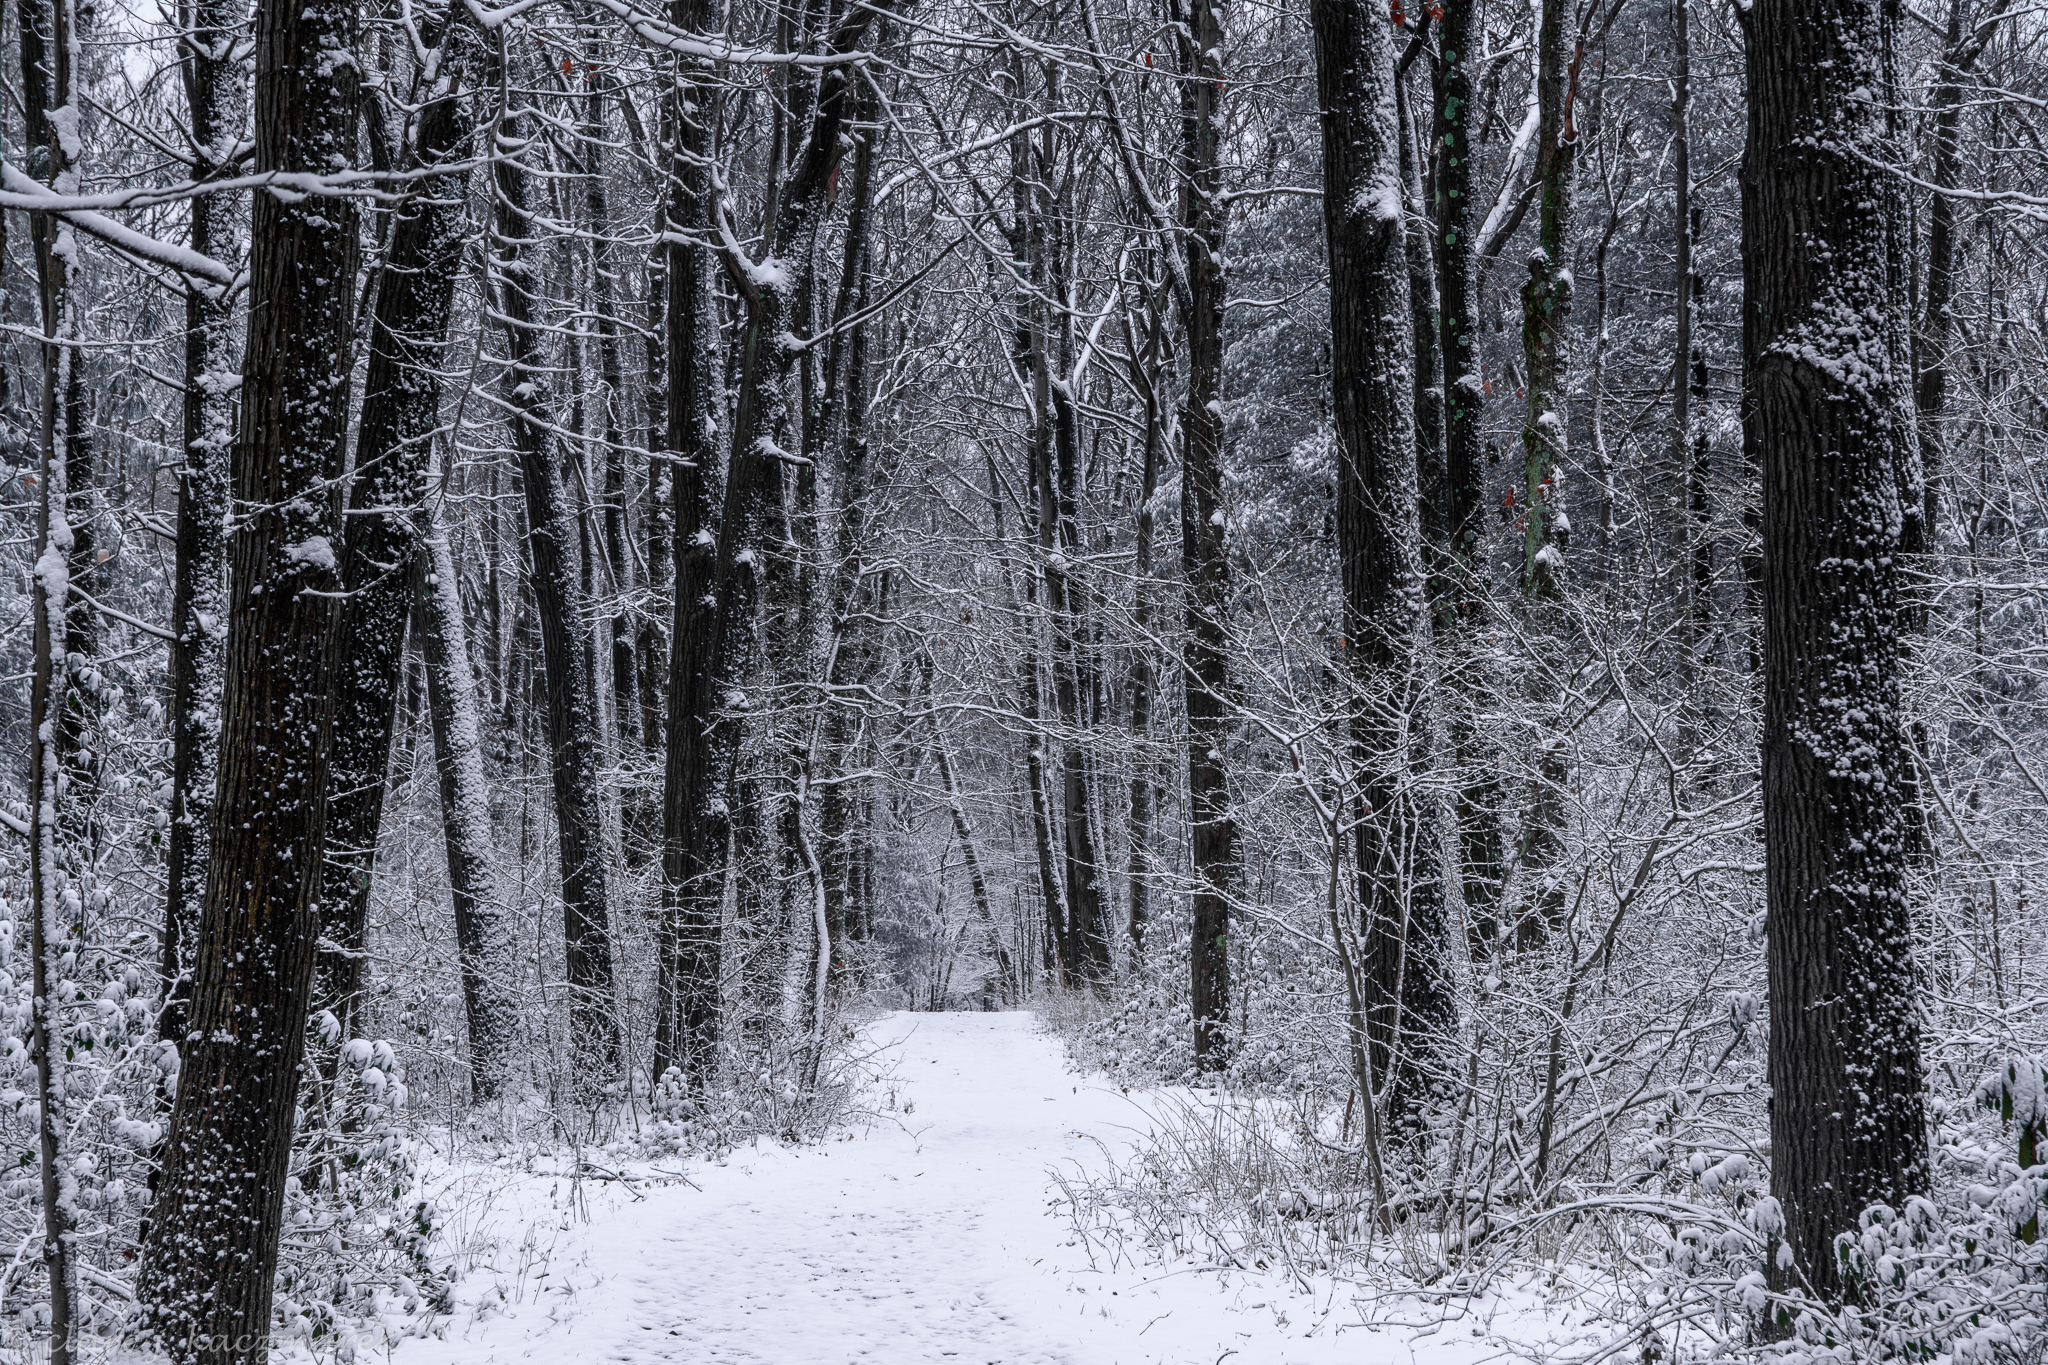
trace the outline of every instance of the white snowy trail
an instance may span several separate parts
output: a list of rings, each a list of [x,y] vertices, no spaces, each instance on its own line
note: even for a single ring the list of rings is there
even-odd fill
[[[392,1357],[396,1365],[509,1365],[513,1362],[747,1362],[765,1365],[850,1365],[854,1362],[1044,1365],[1323,1365],[1470,1358],[1477,1343],[1456,1327],[1425,1346],[1412,1347],[1408,1332],[1362,1325],[1353,1304],[1293,1296],[1263,1277],[1221,1288],[1210,1274],[1096,1273],[1054,1207],[1050,1167],[1101,1161],[1095,1138],[1117,1149],[1145,1119],[1129,1099],[1064,1069],[1060,1046],[1024,1014],[901,1014],[871,1026],[873,1041],[895,1048],[901,1125],[814,1148],[741,1150],[724,1166],[689,1166],[690,1185],[643,1186],[639,1200],[615,1184],[585,1185],[588,1219],[568,1211],[560,1181],[553,1209],[534,1207],[547,1192],[504,1205],[478,1226],[507,1249],[466,1279],[445,1339],[405,1342]]]

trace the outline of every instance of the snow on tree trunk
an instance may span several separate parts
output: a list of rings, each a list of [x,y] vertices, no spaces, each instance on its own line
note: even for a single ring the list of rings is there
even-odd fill
[[[418,538],[415,511],[425,494],[430,437],[440,423],[440,376],[468,217],[447,179],[424,180],[415,197],[397,209],[377,281],[342,572],[349,594],[340,611],[345,657],[337,680],[326,861],[321,890],[323,950],[316,966],[315,1009],[334,1013],[347,1040],[364,1035],[358,1021],[370,893],[401,686]],[[407,170],[430,168],[467,151],[471,133],[465,95],[458,92],[465,30],[457,29],[444,47],[437,88],[429,91]]]
[[[164,1001],[158,1024],[163,1037],[174,1040],[183,1033],[199,910],[205,890],[208,832],[217,773],[221,689],[228,627],[228,530],[236,389],[239,379],[241,339],[234,326],[234,301],[217,288],[195,283],[187,286],[183,419],[184,464],[179,476],[170,665],[171,683],[172,789],[165,869],[166,899],[160,956]],[[246,22],[244,8],[212,0],[194,4],[185,60],[196,175],[214,173],[231,158],[249,99],[246,70],[231,48]],[[232,206],[224,196],[204,195],[190,200],[190,245],[198,255],[211,256],[233,244]]]
[[[621,1044],[611,942],[612,884],[604,834],[600,704],[586,629],[585,597],[579,582],[580,537],[565,483],[565,455],[549,414],[547,332],[538,319],[545,279],[539,221],[531,205],[530,173],[520,158],[531,152],[526,109],[514,102],[497,121],[498,156],[493,165],[495,212],[491,249],[493,286],[510,362],[503,379],[523,488],[532,588],[546,675],[545,716],[559,852],[570,1035],[577,1088],[587,1100],[617,1073]],[[503,82],[513,75],[500,66],[496,73]]]
[[[86,797],[86,783],[74,781],[77,712],[84,709],[82,672],[89,659],[74,648],[73,577],[92,545],[71,526],[70,484],[77,429],[80,254],[74,229],[56,218],[37,214],[31,220],[42,320],[42,374],[36,529],[38,552],[32,571],[33,652],[30,705],[29,819],[33,997],[32,1015],[42,1227],[41,1252],[49,1283],[51,1365],[72,1365],[81,1300],[75,1131],[80,1115],[69,1073],[73,1048],[65,1018],[83,990],[71,979],[91,864],[85,831],[73,808]],[[79,189],[78,16],[71,0],[49,0],[48,6],[24,7],[22,53],[29,139],[48,154],[50,187],[62,195]]]
[[[489,784],[482,744],[483,729],[453,553],[436,502],[428,504],[416,603],[416,628],[426,669],[427,691],[443,816],[444,838],[468,1033],[471,1102],[484,1104],[502,1095],[513,1075],[519,1018],[517,948],[504,921],[504,900],[494,880],[496,865]]]
[[[1406,254],[1391,40],[1362,0],[1320,0],[1311,7],[1323,123],[1324,213],[1332,280],[1332,375],[1337,446],[1337,536],[1344,598],[1343,652],[1353,709],[1349,738],[1360,773],[1356,871],[1364,952],[1357,976],[1374,1088],[1389,1121],[1410,1118],[1427,1085],[1429,1040],[1453,1024],[1438,814],[1426,792],[1432,734],[1427,705],[1428,625],[1412,404],[1410,278]]]
[[[721,701],[713,671],[719,601],[717,546],[722,485],[719,434],[724,405],[718,360],[720,329],[713,284],[715,258],[703,242],[711,223],[710,180],[703,160],[712,144],[705,72],[691,69],[679,83],[674,121],[679,152],[673,165],[665,214],[671,232],[691,237],[667,246],[666,352],[668,392],[665,439],[671,456],[675,572],[663,798],[662,906],[657,924],[657,991],[654,1068],[658,1078],[675,1066],[693,1086],[707,1085],[716,1074],[721,1018],[722,920],[731,820],[728,783],[717,768],[712,729]],[[707,27],[710,13],[701,0],[686,0],[676,7],[676,21],[691,32]]]
[[[347,421],[346,385],[358,242],[357,211],[351,199],[256,196],[253,203],[250,311],[234,469],[234,498],[247,511],[234,539],[218,795],[208,839],[209,863],[177,1093],[136,1293],[159,1343],[180,1364],[200,1360],[199,1335],[230,1343],[205,1352],[207,1361],[264,1361],[268,1354],[273,1283],[318,931],[315,901],[323,849],[337,634],[339,510],[328,491],[342,471]],[[360,72],[352,60],[359,17],[352,0],[264,0],[255,17],[255,171],[328,172],[355,160]]]
[[[1190,25],[1180,31],[1183,221],[1186,242],[1188,387],[1180,418],[1183,441],[1181,508],[1186,633],[1182,658],[1188,724],[1189,840],[1194,880],[1190,983],[1197,1069],[1218,1070],[1227,1063],[1230,976],[1229,903],[1237,881],[1237,830],[1230,803],[1225,752],[1230,744],[1226,614],[1230,593],[1222,471],[1226,205],[1221,201],[1222,179],[1225,7],[1208,0],[1194,0]]]
[[[1893,63],[1896,10],[1876,0],[1760,0],[1744,15],[1749,77],[1749,122],[1743,193],[1745,444],[1762,476],[1764,645],[1763,804],[1769,937],[1771,1190],[1783,1209],[1783,1255],[1772,1255],[1769,1271],[1781,1286],[1801,1276],[1828,1300],[1858,1299],[1861,1287],[1836,1257],[1835,1242],[1872,1202],[1896,1207],[1928,1187],[1927,1119],[1920,1048],[1920,1003],[1908,879],[1909,757],[1900,690],[1906,584],[1902,552],[1923,512],[1907,343],[1904,218],[1896,181],[1872,164],[1897,158],[1899,85]]]

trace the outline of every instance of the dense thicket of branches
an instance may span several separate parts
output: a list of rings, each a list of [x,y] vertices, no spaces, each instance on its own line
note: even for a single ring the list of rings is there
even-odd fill
[[[891,2],[190,5],[162,15],[26,0],[7,12],[0,300],[0,823],[0,1131],[22,1157],[0,1192],[0,1232],[45,1249],[0,1269],[0,1301],[74,1330],[127,1331],[137,1295],[173,1355],[234,1360],[190,1333],[353,1332],[375,1304],[428,1318],[446,1286],[407,1134],[716,1146],[756,1131],[801,1136],[832,1105],[851,1010],[1060,1004],[1105,1067],[1297,1102],[1301,1160],[1411,1230],[1410,1271],[1463,1274],[1529,1246],[1688,1275],[1640,1324],[1731,1343],[1804,1295],[1893,1314],[1876,1258],[2020,1237],[2027,1191],[2047,1051],[2034,880],[2048,837],[2039,647],[2048,437],[2040,17],[2005,0],[1704,7],[1677,0]]]

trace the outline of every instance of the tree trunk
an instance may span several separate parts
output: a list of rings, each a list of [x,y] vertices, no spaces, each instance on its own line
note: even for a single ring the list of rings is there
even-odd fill
[[[196,1337],[231,1343],[204,1353],[209,1363],[266,1360],[275,1267],[318,926],[314,903],[324,842],[334,673],[342,643],[336,630],[340,517],[329,490],[342,473],[348,415],[345,398],[358,234],[355,201],[339,198],[296,200],[258,194],[253,203],[250,305],[234,471],[235,503],[250,509],[234,540],[220,763],[190,1018],[153,1221],[143,1248],[137,1295],[159,1344],[181,1365],[201,1359]],[[254,172],[331,173],[356,159],[358,70],[332,56],[355,50],[358,13],[348,0],[309,7],[297,0],[265,0],[256,11]]]
[[[180,470],[169,660],[172,791],[166,857],[166,900],[161,952],[164,999],[158,1022],[160,1037],[182,1036],[207,862],[206,840],[217,772],[220,693],[228,625],[228,518],[240,341],[233,326],[233,303],[220,291],[194,285],[187,290],[183,415],[184,466]],[[246,71],[231,49],[245,22],[243,7],[216,0],[197,0],[187,14],[191,27],[183,47],[196,180],[224,173],[243,122],[248,96]],[[234,242],[229,199],[222,195],[198,195],[189,202],[191,249],[209,257]]]
[[[861,728],[853,697],[842,698],[839,689],[863,687],[873,681],[881,663],[881,630],[876,591],[862,571],[862,555],[869,549],[870,447],[866,409],[870,398],[870,327],[862,320],[840,331],[839,324],[867,309],[870,299],[869,235],[876,133],[870,125],[875,115],[872,94],[866,96],[854,140],[854,170],[841,276],[833,309],[835,331],[829,345],[813,459],[837,436],[836,539],[828,611],[835,644],[826,681],[824,732],[826,770],[836,778],[820,791],[818,819],[826,858],[827,922],[835,944],[853,939],[861,917],[853,910],[856,870],[870,832],[860,819],[869,783],[841,780],[853,763]],[[835,971],[842,975],[852,965],[843,952],[836,954]]]
[[[416,512],[423,499],[431,439],[441,420],[439,377],[468,221],[455,185],[435,177],[396,210],[375,296],[342,574],[349,593],[340,611],[344,656],[336,690],[325,865],[320,896],[323,948],[316,964],[314,1005],[336,1015],[344,1039],[357,1037],[369,901],[400,690],[418,544]],[[467,92],[457,92],[463,62],[453,40],[443,47],[440,83],[424,105],[409,169],[430,168],[467,152],[471,134]]]
[[[1129,787],[1130,817],[1127,926],[1133,963],[1142,959],[1151,911],[1157,772],[1151,749],[1152,714],[1157,683],[1153,637],[1157,628],[1154,576],[1155,498],[1157,493],[1166,436],[1159,384],[1164,345],[1162,309],[1157,304],[1157,292],[1146,279],[1145,336],[1141,345],[1135,334],[1126,336],[1133,362],[1133,378],[1143,396],[1144,424],[1133,572],[1133,640],[1128,684],[1133,763]]]
[[[482,745],[483,718],[478,704],[454,557],[437,506],[428,504],[415,603],[415,626],[426,671],[427,693],[443,817],[445,847],[468,1029],[471,1101],[480,1105],[499,1097],[511,1079],[516,1055],[519,1000],[515,987],[515,950],[504,921],[503,901],[494,883],[495,845],[491,816],[491,794]]]
[[[1473,170],[1478,138],[1471,65],[1475,58],[1475,0],[1444,0],[1438,26],[1438,56],[1433,68],[1435,107],[1431,133],[1440,362],[1443,368],[1444,448],[1447,505],[1445,531],[1454,565],[1455,617],[1462,628],[1460,670],[1468,674],[1480,665],[1473,647],[1485,622],[1486,573],[1483,560],[1484,456],[1481,426],[1485,394],[1477,353],[1479,323],[1472,214]],[[1450,719],[1458,770],[1464,775],[1458,802],[1459,859],[1465,905],[1477,939],[1491,943],[1503,884],[1502,793],[1495,766],[1466,704],[1455,706]],[[1467,698],[1484,684],[1472,677],[1462,690]]]
[[[78,898],[90,861],[73,808],[85,794],[69,780],[76,765],[74,708],[82,709],[79,683],[70,672],[72,578],[92,547],[70,524],[69,487],[76,424],[79,306],[76,296],[77,239],[73,229],[43,214],[30,218],[42,323],[41,421],[38,445],[37,557],[32,574],[33,658],[29,719],[30,881],[33,1033],[42,1229],[41,1250],[49,1285],[51,1365],[74,1362],[82,1248],[78,1245],[73,1130],[77,1118],[68,1068],[73,1052],[61,1007],[75,1003],[58,992],[70,983],[69,960],[79,947],[67,902]],[[75,122],[80,117],[73,60],[79,47],[78,17],[71,0],[51,0],[22,8],[20,32],[29,143],[48,156],[50,185],[59,194],[78,193],[77,139],[57,136],[48,112],[60,109]]]
[[[532,586],[546,676],[546,724],[561,867],[564,941],[572,1046],[578,1083],[591,1094],[616,1072],[621,1048],[610,936],[611,882],[603,832],[601,773],[603,753],[595,678],[582,624],[587,619],[577,571],[580,541],[563,476],[563,454],[547,416],[547,363],[541,352],[547,333],[540,320],[544,271],[536,260],[528,170],[518,158],[527,147],[524,110],[514,104],[500,119],[493,175],[496,204],[492,249],[497,302],[510,360],[504,380],[523,488]]]
[[[1361,776],[1356,869],[1364,950],[1358,984],[1376,1090],[1391,1127],[1413,1117],[1428,1084],[1428,1037],[1445,1029],[1453,1016],[1436,817],[1421,789],[1429,764],[1430,725],[1425,702],[1428,616],[1414,429],[1409,266],[1406,255],[1394,70],[1388,35],[1362,0],[1317,0],[1311,7],[1324,147],[1324,211],[1331,275],[1331,360],[1338,453],[1337,529],[1344,595],[1344,653],[1352,696],[1351,743]]]
[[[1896,156],[1895,9],[1876,0],[1760,0],[1745,16],[1750,112],[1743,182],[1745,446],[1763,478],[1765,657],[1763,783],[1768,919],[1772,1189],[1783,1210],[1790,1267],[1766,1257],[1777,1285],[1800,1273],[1828,1301],[1860,1300],[1863,1268],[1845,1273],[1833,1246],[1873,1201],[1896,1207],[1928,1187],[1927,1135],[1907,871],[1909,764],[1900,691],[1904,594],[1903,543],[1923,514],[1903,305],[1907,245],[1895,180],[1842,147],[1867,147],[1880,162]]]
[[[784,454],[796,447],[798,426],[789,401],[796,278],[808,270],[808,262],[784,261],[784,252],[806,249],[840,153],[840,135],[852,95],[848,70],[836,64],[824,70],[803,139],[764,235],[766,270],[729,245],[722,261],[743,302],[739,382],[722,513],[716,527],[714,560],[687,562],[700,543],[714,542],[706,490],[677,480],[678,586],[666,819],[668,857],[664,881],[673,890],[676,1018],[716,1015],[717,953],[702,942],[715,927],[723,891],[729,804],[736,792],[743,727],[751,709],[760,615],[771,550],[770,519],[784,508]],[[670,429],[679,457],[709,443],[709,429],[693,444],[678,429],[717,412],[711,384],[677,387]],[[842,55],[857,46],[873,20],[872,10],[850,12],[816,47]],[[671,292],[671,365],[677,365],[696,343],[677,319],[694,308],[687,295]],[[678,202],[701,223],[722,212],[706,192],[685,192],[687,169],[678,167]],[[682,1055],[691,1057],[717,1026],[686,1030]],[[672,277],[681,283],[698,253],[683,249],[672,254]],[[699,11],[678,14],[678,23],[695,31],[708,17]],[[700,603],[711,600],[703,619],[684,620],[686,603]],[[720,222],[718,237],[733,242],[731,224]],[[694,626],[706,639],[685,647]],[[709,132],[690,132],[687,118],[681,141]],[[709,277],[695,287],[708,300]]]
[[[1183,171],[1181,214],[1186,242],[1190,305],[1186,316],[1189,383],[1181,419],[1183,446],[1181,509],[1187,633],[1182,659],[1189,729],[1190,847],[1194,880],[1191,983],[1195,1062],[1200,1070],[1217,1070],[1227,1064],[1229,902],[1236,883],[1236,829],[1229,802],[1225,752],[1229,744],[1226,628],[1229,582],[1222,497],[1222,411],[1223,329],[1226,288],[1223,253],[1227,209],[1221,198],[1223,28],[1212,0],[1195,0],[1181,39]]]
[[[1579,57],[1567,57],[1566,0],[1542,0],[1538,26],[1535,75],[1539,118],[1534,174],[1538,188],[1538,244],[1529,257],[1527,281],[1522,288],[1526,407],[1522,436],[1525,484],[1521,501],[1524,547],[1523,588],[1530,598],[1553,596],[1560,590],[1568,528],[1557,483],[1566,456],[1566,338],[1572,291],[1569,251],[1572,226],[1572,164],[1578,144],[1572,116]]]
[[[714,259],[705,245],[710,226],[711,81],[694,71],[680,78],[675,121],[677,149],[665,212],[671,236],[666,262],[667,447],[670,455],[675,569],[663,803],[664,843],[655,1057],[657,1077],[676,1066],[693,1086],[703,1087],[715,1075],[720,1032],[721,926],[731,814],[710,733],[720,704],[713,671],[718,609],[716,551],[722,483],[717,437],[723,413],[723,385],[718,366],[720,322],[713,286]],[[670,19],[686,32],[703,32],[710,20],[706,0],[676,0]]]
[[[1542,0],[1537,33],[1535,78],[1539,120],[1534,173],[1538,199],[1538,242],[1528,260],[1528,278],[1521,291],[1526,400],[1523,429],[1524,485],[1520,502],[1524,551],[1522,583],[1532,639],[1540,650],[1550,639],[1550,609],[1543,604],[1561,593],[1569,528],[1559,486],[1567,449],[1567,330],[1571,305],[1572,163],[1579,143],[1572,119],[1580,54],[1567,55],[1567,0]],[[1519,858],[1522,886],[1514,918],[1517,944],[1532,947],[1558,926],[1565,904],[1564,888],[1555,871],[1565,855],[1565,791],[1570,772],[1568,747],[1557,722],[1558,699],[1546,693],[1540,666],[1530,668],[1527,701],[1532,713],[1531,785],[1523,814]]]

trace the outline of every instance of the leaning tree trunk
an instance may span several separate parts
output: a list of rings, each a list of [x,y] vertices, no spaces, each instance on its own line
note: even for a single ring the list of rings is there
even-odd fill
[[[415,512],[423,497],[429,448],[440,419],[441,366],[468,221],[456,184],[435,176],[420,183],[416,195],[397,208],[375,295],[353,485],[341,571],[349,593],[341,608],[342,664],[336,684],[326,857],[320,895],[323,947],[316,965],[314,1007],[334,1013],[344,1039],[357,1036],[370,890],[402,677],[418,540]],[[439,81],[421,110],[411,169],[431,168],[467,151],[472,131],[466,93],[457,91],[462,67],[457,30],[444,47]]]
[[[1331,356],[1338,455],[1337,529],[1344,596],[1344,652],[1353,698],[1351,741],[1361,771],[1356,873],[1365,946],[1358,985],[1376,1091],[1391,1123],[1412,1118],[1428,1084],[1428,1039],[1444,1031],[1453,1015],[1436,815],[1421,790],[1427,776],[1429,723],[1425,701],[1428,618],[1412,405],[1410,304],[1390,42],[1377,16],[1360,0],[1316,0],[1311,9],[1323,130],[1324,210],[1331,274]]]
[[[1897,1207],[1929,1187],[1927,1132],[1908,875],[1909,765],[1900,683],[1906,582],[1902,546],[1924,513],[1904,313],[1907,249],[1896,181],[1878,166],[1899,154],[1891,114],[1902,96],[1892,57],[1896,9],[1880,0],[1759,0],[1745,15],[1750,114],[1743,184],[1744,442],[1763,478],[1765,657],[1763,783],[1768,921],[1772,1191],[1783,1209],[1786,1258],[1766,1257],[1778,1286],[1803,1278],[1828,1301],[1862,1300],[1868,1266],[1843,1267],[1834,1246],[1872,1202]]]
[[[1223,251],[1227,209],[1221,197],[1223,34],[1220,12],[1210,0],[1196,0],[1181,41],[1183,170],[1182,223],[1186,237],[1189,304],[1186,320],[1189,384],[1180,422],[1183,434],[1181,512],[1186,636],[1182,658],[1188,726],[1190,852],[1194,879],[1191,972],[1194,1053],[1197,1069],[1216,1070],[1227,1064],[1229,905],[1236,877],[1236,827],[1230,811],[1225,754],[1228,744],[1226,609],[1230,590],[1222,496],[1222,385],[1226,281]]]
[[[523,489],[534,604],[540,627],[547,696],[545,716],[560,859],[564,943],[571,1041],[579,1087],[591,1094],[617,1070],[621,1042],[610,938],[611,881],[603,833],[601,774],[604,753],[592,656],[583,639],[584,599],[578,576],[579,534],[564,484],[563,453],[547,414],[543,273],[538,262],[528,169],[519,158],[527,149],[525,111],[516,107],[501,116],[493,172],[495,219],[491,248],[495,293],[508,351],[505,387]]]
[[[205,1352],[207,1363],[266,1360],[274,1278],[318,928],[314,904],[324,840],[337,631],[339,510],[328,491],[342,472],[348,415],[344,401],[359,239],[355,200],[256,195],[253,206],[249,322],[241,393],[242,423],[234,455],[234,500],[248,510],[234,540],[220,764],[191,1006],[169,1136],[137,1286],[147,1325],[179,1365],[200,1360],[198,1337],[231,1344]],[[255,173],[324,174],[354,164],[359,70],[333,56],[355,50],[359,13],[350,1],[262,0],[255,21]]]

